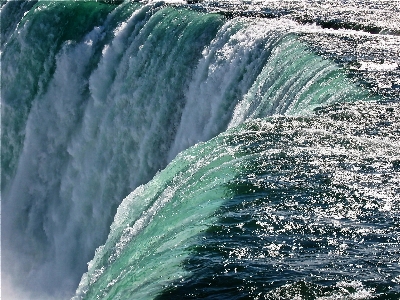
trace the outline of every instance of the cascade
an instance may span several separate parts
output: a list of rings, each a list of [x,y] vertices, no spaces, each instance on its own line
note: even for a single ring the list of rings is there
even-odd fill
[[[341,290],[344,297],[353,290],[368,295],[399,292],[391,283],[400,281],[397,267],[381,276],[373,269],[364,279],[353,266],[346,278],[338,275],[345,265],[334,267],[330,255],[348,255],[343,264],[350,263],[352,256],[344,249],[358,249],[362,258],[354,265],[362,265],[371,241],[382,241],[371,255],[374,268],[378,266],[378,247],[389,253],[397,253],[398,230],[398,128],[399,62],[395,60],[400,44],[399,38],[389,25],[381,35],[373,35],[361,25],[337,30],[301,22],[288,7],[250,14],[251,9],[265,9],[253,0],[246,11],[245,4],[223,1],[216,3],[115,2],[9,1],[1,4],[1,120],[2,278],[4,299],[84,299],[167,298],[172,295],[190,298],[218,294],[229,299],[240,289],[242,296],[266,295],[292,293],[304,295],[315,288],[318,297]],[[321,273],[312,273],[309,268],[295,264],[291,258],[315,260],[315,255],[325,256],[328,266],[310,264]],[[258,273],[257,263],[264,268],[277,270],[277,280],[260,284],[273,273]],[[225,285],[215,278],[226,271],[232,285]],[[372,45],[353,52],[348,48],[351,43]],[[328,225],[331,211],[337,211],[333,222],[337,227]],[[317,224],[322,226],[320,241],[315,233]],[[371,285],[372,278],[380,278],[382,285]],[[307,237],[296,241],[296,230]],[[388,253],[386,263],[391,266],[394,262]],[[366,222],[365,232],[356,222]],[[316,243],[326,250],[314,250]],[[289,273],[296,268],[299,277]],[[205,281],[213,284],[208,290]],[[252,281],[253,273],[260,277]]]

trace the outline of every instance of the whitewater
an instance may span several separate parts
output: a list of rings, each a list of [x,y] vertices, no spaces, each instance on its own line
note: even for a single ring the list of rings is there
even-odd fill
[[[224,299],[399,299],[400,292],[400,1],[206,1],[183,1],[1,1],[1,295],[3,299]]]

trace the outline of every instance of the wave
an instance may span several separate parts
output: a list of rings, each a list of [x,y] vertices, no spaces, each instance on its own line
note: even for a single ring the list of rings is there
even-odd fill
[[[394,258],[388,253],[397,253],[399,196],[398,191],[398,134],[399,125],[397,104],[360,104],[354,105],[339,105],[320,110],[312,117],[280,117],[251,121],[223,133],[205,143],[201,143],[183,152],[147,184],[138,188],[125,199],[119,207],[106,243],[97,249],[95,257],[89,264],[89,271],[83,276],[75,299],[127,299],[133,297],[137,299],[169,299],[177,297],[188,299],[231,299],[254,298],[277,299],[297,297],[308,299],[330,299],[336,295],[365,299],[382,294],[386,297],[397,297],[400,291],[393,286],[394,274],[378,274],[382,260],[391,265]],[[367,273],[360,274],[356,268],[369,268]],[[387,175],[391,178],[382,182],[379,178]],[[375,132],[364,127],[367,121]],[[381,124],[381,117],[387,118],[385,124]],[[382,257],[378,249],[387,254]]]

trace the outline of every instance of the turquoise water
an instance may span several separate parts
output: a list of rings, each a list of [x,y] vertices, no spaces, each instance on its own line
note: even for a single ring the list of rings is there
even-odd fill
[[[399,208],[398,183],[398,107],[393,105],[360,105],[354,106],[338,106],[320,112],[311,118],[275,118],[248,122],[205,143],[200,143],[181,154],[147,184],[137,189],[125,199],[119,207],[107,241],[97,252],[81,282],[76,299],[112,299],[147,298],[168,299],[179,297],[186,299],[293,299],[297,297],[308,299],[397,299],[399,295],[398,242]],[[379,117],[390,116],[386,126],[381,127]],[[362,125],[368,120],[376,131],[372,133]],[[371,118],[371,111],[378,116],[378,121]]]
[[[323,6],[316,2],[312,16],[303,11],[311,2],[292,2],[264,4],[253,2],[206,2],[190,5],[181,3],[9,1],[1,3],[2,207],[2,296],[6,299],[167,299],[179,297],[187,299],[396,299],[400,296],[399,237],[399,63],[400,39],[393,27],[399,7],[367,2],[342,4],[342,19],[338,20],[338,4],[332,0]],[[382,16],[388,17],[387,24],[380,21]]]

